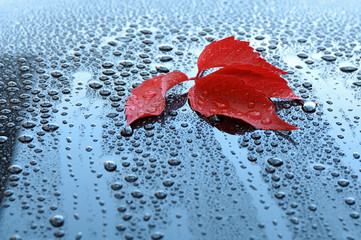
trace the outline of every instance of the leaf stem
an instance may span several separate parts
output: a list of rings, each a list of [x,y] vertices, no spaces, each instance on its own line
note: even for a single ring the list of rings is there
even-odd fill
[[[197,79],[200,77],[203,72],[204,71],[201,71],[197,73],[196,78]]]

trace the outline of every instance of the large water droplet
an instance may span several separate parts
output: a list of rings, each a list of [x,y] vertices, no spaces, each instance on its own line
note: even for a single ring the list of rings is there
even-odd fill
[[[113,161],[108,161],[104,162],[104,167],[107,171],[111,172],[116,170],[117,166]]]
[[[279,159],[281,158],[271,157],[273,158],[269,158],[267,161],[269,164],[275,167],[278,167],[283,165],[283,160]]]
[[[350,73],[356,71],[358,68],[354,66],[344,66],[340,67],[340,70],[343,72]]]
[[[64,223],[64,217],[61,215],[54,215],[56,216],[52,216],[50,219],[50,222],[52,226],[57,227],[61,227]]]
[[[312,113],[316,111],[316,103],[315,103],[311,101],[306,101],[304,102],[302,107],[303,111],[310,113]]]

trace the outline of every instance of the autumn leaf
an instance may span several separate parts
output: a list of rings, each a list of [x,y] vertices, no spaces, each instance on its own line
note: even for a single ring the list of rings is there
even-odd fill
[[[189,90],[188,97],[190,101],[192,109],[207,117],[215,115],[223,115],[240,119],[254,126],[262,129],[283,130],[294,130],[298,128],[287,123],[280,119],[275,112],[275,107],[265,94],[255,89],[244,81],[243,81],[241,76],[233,75],[224,75],[216,72],[201,78],[196,81],[194,86]]]
[[[265,94],[267,98],[272,98],[293,99],[302,100],[296,95],[295,95],[291,88],[287,85],[287,81],[279,76],[279,75],[264,68],[251,65],[234,65],[236,66],[227,67],[220,69],[214,73],[228,75],[240,76],[239,80],[242,80],[252,88],[256,89],[260,92]]]
[[[255,52],[253,48],[249,46],[249,42],[237,40],[232,36],[221,40],[212,42],[203,50],[199,57],[197,63],[198,67],[198,71],[197,78],[201,75],[203,71],[212,68],[232,66],[246,65],[250,65],[258,67],[262,67],[266,69],[279,75],[286,74],[288,73],[270,64],[265,60],[261,58],[259,53]]]
[[[195,84],[189,91],[188,95],[192,109],[207,117],[215,115],[222,115],[240,119],[252,125],[261,129],[282,130],[294,130],[298,128],[287,123],[280,119],[275,112],[275,107],[269,98],[295,99],[300,100],[298,96],[294,94],[291,88],[287,85],[287,81],[279,76],[288,73],[268,63],[246,42],[237,40],[233,36],[222,40],[213,42],[207,46],[200,55],[197,63],[198,67],[198,75],[194,78],[189,78],[184,74],[180,72],[174,72],[152,78],[145,81],[138,87],[133,90],[131,96],[127,99],[125,109],[126,109],[127,125],[142,117],[160,115],[165,107],[165,98],[166,92],[174,86],[184,81],[191,80],[195,80]],[[204,71],[213,68],[222,68],[206,76],[202,76]]]
[[[155,116],[160,115],[163,111],[165,107],[165,96],[167,91],[176,85],[189,79],[184,73],[180,72],[173,72],[152,78],[145,81],[131,92],[132,94],[127,100],[125,107],[126,110],[127,124],[128,125],[140,118],[151,116]]]

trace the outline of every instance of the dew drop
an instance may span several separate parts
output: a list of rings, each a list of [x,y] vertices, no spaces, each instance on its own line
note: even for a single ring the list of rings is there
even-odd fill
[[[261,119],[262,116],[260,112],[255,110],[253,111],[251,111],[247,112],[247,114],[250,118],[255,119]]]
[[[269,118],[265,118],[261,120],[261,123],[265,125],[268,125],[272,123],[271,119]]]
[[[163,191],[158,191],[154,194],[156,198],[161,199],[162,199],[166,198],[167,194]]]
[[[51,76],[53,76],[55,78],[59,78],[63,76],[63,73],[60,71],[56,70],[52,72],[51,71]]]
[[[9,137],[4,136],[0,136],[0,144],[2,144],[6,142],[7,142],[8,138]],[[20,139],[19,138],[19,140],[20,140]]]
[[[45,124],[42,128],[43,130],[47,132],[51,132],[56,131],[59,127],[60,126],[54,123],[47,123],[49,124]]]
[[[18,174],[22,172],[22,168],[18,165],[11,165],[8,169],[9,173],[14,174]]]
[[[303,104],[302,108],[304,112],[312,113],[316,111],[316,104],[314,102],[310,101],[305,101]]]
[[[336,57],[331,55],[324,55],[326,56],[322,56],[321,58],[326,61],[331,62],[332,62],[336,60]]]
[[[27,135],[26,134],[19,136],[18,139],[20,142],[25,143],[30,143],[33,139],[34,138],[30,135]]]
[[[338,182],[339,186],[343,187],[347,187],[350,183],[347,179],[340,179]]]
[[[57,227],[61,227],[64,223],[64,217],[61,215],[54,215],[56,216],[52,216],[50,219],[50,222],[52,226]]]
[[[340,70],[343,72],[350,73],[356,71],[358,68],[354,66],[344,66],[340,67]]]
[[[350,197],[349,197],[345,199],[345,203],[349,205],[354,205],[356,202],[354,198]]]
[[[269,158],[267,161],[269,164],[275,167],[278,167],[283,165],[283,160],[279,159],[281,158],[271,157],[273,158]]]
[[[169,165],[173,166],[177,166],[181,164],[181,161],[177,159],[169,159],[168,162]]]
[[[139,190],[133,190],[135,191],[131,192],[131,195],[135,198],[142,198],[143,197],[143,193]]]
[[[125,137],[129,137],[133,135],[133,128],[132,130],[131,126],[127,125],[129,126],[126,126],[126,127],[122,129],[121,134],[121,135]]]
[[[104,161],[104,166],[105,170],[109,171],[110,172],[115,171],[117,167],[117,165],[112,161],[106,161],[105,163]]]

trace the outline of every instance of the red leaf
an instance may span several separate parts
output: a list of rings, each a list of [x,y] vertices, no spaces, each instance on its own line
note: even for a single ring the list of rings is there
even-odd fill
[[[300,100],[302,99],[295,95],[291,88],[287,85],[287,81],[282,78],[277,74],[265,68],[248,65],[242,65],[238,66],[226,67],[215,72],[214,74],[232,75],[239,76],[242,81],[256,89],[260,92],[264,93],[267,98],[297,99]]]
[[[176,85],[189,79],[184,73],[178,72],[173,72],[152,78],[145,81],[131,92],[132,94],[126,101],[125,109],[126,109],[125,113],[127,118],[127,126],[133,122],[138,119],[148,116],[155,116],[160,115],[163,111],[165,107],[165,96],[167,91]]]
[[[190,90],[188,95],[193,110],[195,110],[208,117],[214,115],[223,115],[244,120],[245,121],[252,125],[262,129],[283,130],[294,130],[298,128],[287,123],[280,119],[275,112],[275,107],[265,94],[254,89],[254,87],[248,84],[239,76],[238,76],[213,73],[205,77],[198,79],[195,84]]]
[[[268,63],[246,42],[237,40],[232,37],[210,43],[200,55],[198,61],[198,73],[195,78],[189,79],[185,74],[178,72],[174,72],[147,80],[141,85],[132,91],[132,96],[127,99],[126,107],[127,126],[139,118],[161,114],[165,107],[165,96],[167,91],[177,84],[187,80],[196,80],[195,86],[190,89],[189,94],[189,98],[193,109],[208,117],[214,115],[223,115],[244,120],[252,125],[262,129],[283,130],[293,130],[298,128],[287,123],[280,119],[275,112],[275,107],[269,98],[300,99],[287,84],[287,81],[279,76],[286,73],[286,72]],[[203,71],[217,67],[221,69],[204,77],[200,77]]]
[[[199,57],[197,63],[198,67],[198,71],[197,78],[205,70],[212,68],[221,67],[225,67],[235,65],[250,65],[262,67],[271,71],[277,74],[286,74],[288,73],[270,64],[265,60],[261,58],[259,53],[255,52],[253,48],[249,46],[249,42],[237,40],[233,37],[229,37],[224,39],[210,43],[202,52]]]

